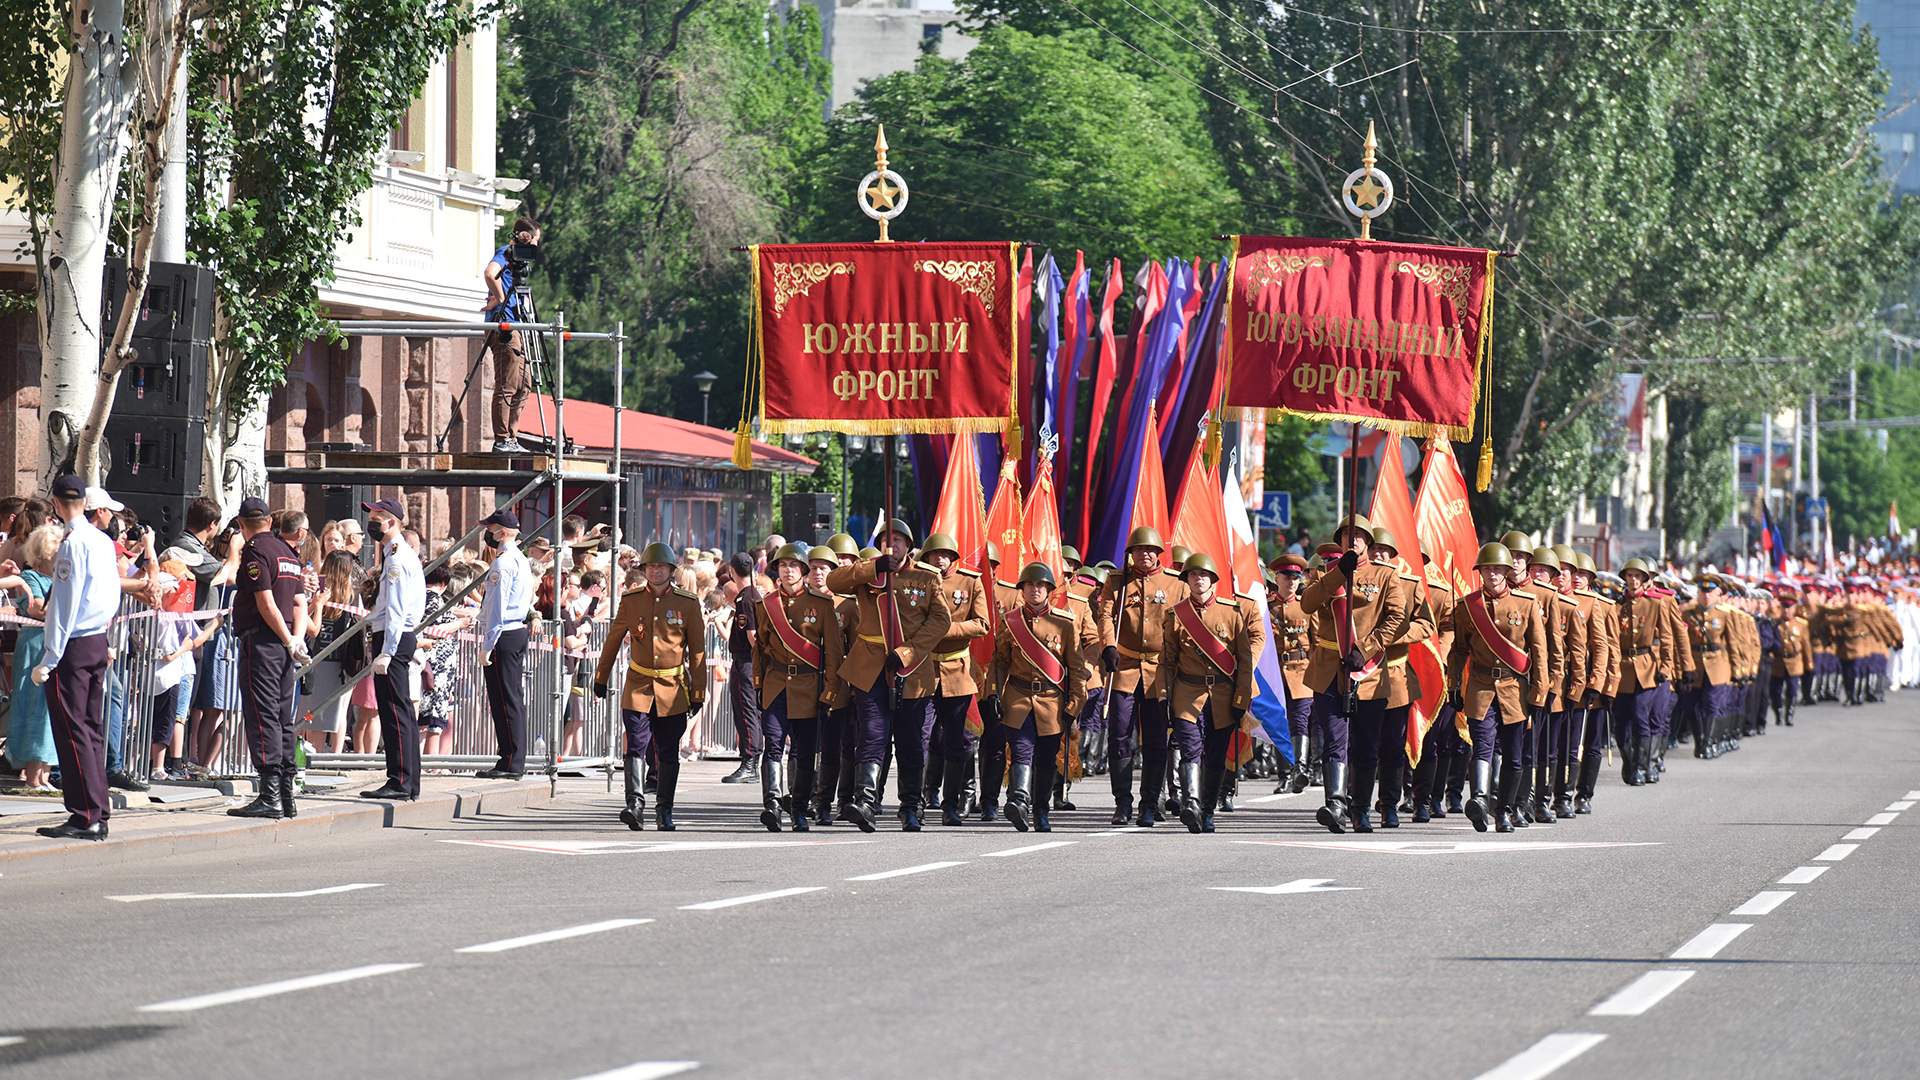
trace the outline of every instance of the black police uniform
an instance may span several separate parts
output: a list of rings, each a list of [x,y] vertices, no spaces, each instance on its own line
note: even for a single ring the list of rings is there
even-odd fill
[[[239,643],[243,718],[251,755],[262,777],[262,792],[281,791],[283,813],[291,809],[295,767],[295,728],[292,715],[293,663],[289,648],[267,624],[258,609],[256,595],[267,593],[289,631],[293,630],[295,606],[302,584],[302,564],[297,552],[281,538],[264,531],[247,541],[241,556],[232,620]]]

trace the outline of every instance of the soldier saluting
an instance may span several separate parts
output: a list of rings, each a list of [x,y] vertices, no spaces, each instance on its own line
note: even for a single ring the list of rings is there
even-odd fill
[[[1188,595],[1167,613],[1163,633],[1164,649],[1155,696],[1165,699],[1177,738],[1201,744],[1184,747],[1181,819],[1191,833],[1212,832],[1215,803],[1221,792],[1227,748],[1252,700],[1254,659],[1264,644],[1264,628],[1235,598],[1216,595],[1219,570],[1209,554],[1191,554],[1181,571]]]
[[[823,587],[810,587],[807,580],[812,552],[805,544],[789,543],[774,556],[775,589],[758,600],[758,625],[764,628],[755,641],[753,677],[762,705],[762,824],[771,832],[779,832],[783,802],[789,804],[794,832],[808,832],[808,803],[813,791],[820,718],[826,707],[828,673],[838,669],[845,644],[835,616],[835,597]],[[791,734],[795,766],[790,802],[783,788],[784,744]]]
[[[1459,601],[1454,610],[1453,641],[1448,660],[1449,685],[1457,688],[1455,707],[1466,715],[1472,747],[1471,798],[1465,811],[1476,831],[1485,832],[1490,811],[1488,798],[1496,736],[1503,763],[1496,819],[1499,833],[1513,831],[1521,780],[1528,703],[1543,699],[1548,689],[1548,660],[1545,628],[1538,601],[1512,591],[1513,555],[1502,543],[1488,543],[1482,547],[1475,562],[1483,585]]]
[[[642,828],[644,776],[648,750],[658,748],[656,830],[673,831],[672,813],[679,770],[678,744],[686,728],[689,713],[704,706],[706,682],[705,625],[699,600],[693,593],[670,584],[676,562],[672,548],[657,542],[647,545],[642,556],[644,584],[627,592],[621,599],[600,654],[593,680],[593,692],[604,699],[610,692],[608,680],[623,643],[627,644],[628,668],[621,705],[626,737],[625,806],[619,818],[636,832]]]
[[[1022,605],[1002,616],[989,683],[996,691],[1000,724],[1008,730],[1009,765],[1006,816],[1019,831],[1050,831],[1048,800],[1061,741],[1085,700],[1089,674],[1083,656],[1099,639],[1090,621],[1077,616],[1070,608],[1050,606],[1057,581],[1047,565],[1033,562],[1023,570],[1019,580]],[[1036,784],[1036,758],[1040,774]]]

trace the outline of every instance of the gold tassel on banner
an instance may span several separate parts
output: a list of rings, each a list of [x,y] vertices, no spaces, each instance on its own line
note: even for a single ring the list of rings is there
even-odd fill
[[[732,461],[736,468],[750,471],[753,466],[752,440],[748,421],[743,418],[738,424],[736,429],[732,455]]]
[[[745,372],[739,421],[736,428],[732,457],[735,467],[747,472],[753,468],[752,422],[764,407],[764,360],[762,354],[759,244],[749,246],[750,277],[750,324],[744,368]]]
[[[1493,416],[1492,391],[1492,327],[1494,311],[1494,286],[1498,252],[1488,251],[1479,346],[1479,391],[1484,403],[1481,423],[1482,437],[1475,478],[1475,490],[1482,493],[1488,490],[1493,474],[1492,426]]]

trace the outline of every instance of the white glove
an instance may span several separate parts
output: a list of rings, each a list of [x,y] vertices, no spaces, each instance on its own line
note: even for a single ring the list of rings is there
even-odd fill
[[[36,685],[40,685],[45,684],[50,676],[51,668],[45,665],[41,665],[33,668],[31,674],[32,682]]]
[[[297,663],[303,665],[307,664],[311,658],[309,651],[304,639],[296,638],[289,647],[290,656]]]
[[[375,675],[385,675],[389,670],[392,660],[392,656],[388,654],[381,654],[372,662],[372,670]]]

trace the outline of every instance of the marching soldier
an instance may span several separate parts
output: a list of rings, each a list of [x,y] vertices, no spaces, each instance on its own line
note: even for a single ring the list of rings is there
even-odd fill
[[[1512,591],[1513,555],[1503,544],[1489,543],[1482,547],[1476,560],[1482,588],[1461,599],[1454,609],[1454,637],[1448,660],[1449,685],[1454,687],[1454,706],[1466,715],[1472,747],[1471,798],[1464,810],[1476,830],[1484,833],[1491,815],[1499,832],[1510,832],[1516,827],[1528,709],[1546,700],[1549,688],[1546,634],[1538,602]],[[1497,807],[1488,806],[1497,728],[1502,767]]]
[[[306,612],[302,592],[302,563],[296,550],[274,530],[268,504],[255,496],[241,501],[238,517],[241,533],[246,536],[236,587],[232,626],[241,642],[240,659],[243,716],[249,747],[260,777],[257,798],[248,805],[227,811],[230,816],[271,819],[296,817],[293,706],[294,664],[305,659]]]
[[[1426,823],[1436,818],[1444,818],[1448,812],[1443,797],[1454,762],[1467,759],[1469,748],[1459,734],[1455,710],[1449,702],[1443,702],[1423,740],[1420,762],[1413,770],[1413,823]],[[1422,544],[1426,593],[1420,618],[1433,629],[1438,654],[1444,661],[1451,651],[1453,613],[1457,600],[1434,561],[1432,553]]]
[[[702,608],[695,594],[671,584],[676,561],[673,550],[665,543],[649,543],[642,553],[644,584],[627,592],[621,599],[600,654],[593,679],[593,692],[604,699],[610,692],[609,678],[623,642],[628,646],[628,665],[621,705],[625,735],[625,806],[619,818],[632,830],[640,831],[645,808],[643,794],[648,750],[657,749],[658,770],[655,817],[657,831],[675,831],[672,815],[680,767],[678,747],[691,713],[703,707],[706,693],[706,636]]]
[[[1736,633],[1731,605],[1721,601],[1717,579],[1708,579],[1689,620],[1690,643],[1700,660],[1700,669],[1691,681],[1700,692],[1695,739],[1695,756],[1713,760],[1729,747],[1724,734],[1728,720],[1736,711],[1734,676],[1736,669]]]
[[[1210,555],[1194,553],[1184,564],[1182,577],[1188,595],[1164,616],[1163,649],[1154,696],[1166,701],[1175,739],[1183,747],[1181,819],[1191,833],[1213,832],[1215,803],[1221,793],[1229,742],[1240,727],[1241,718],[1251,706],[1254,660],[1264,644],[1264,632],[1252,610],[1234,597],[1216,595],[1219,571]]]
[[[756,623],[764,630],[756,636],[753,675],[762,705],[762,823],[770,832],[780,832],[782,806],[788,807],[794,832],[808,832],[808,801],[813,791],[820,718],[831,698],[828,673],[838,670],[844,646],[831,591],[808,582],[813,552],[803,544],[789,543],[779,550],[774,559],[775,590],[760,597]],[[795,767],[791,796],[784,789],[784,744],[791,735]],[[832,549],[826,549],[822,562],[831,561]]]
[[[854,731],[850,690],[835,671],[827,671],[823,700],[832,703],[821,726],[821,763],[814,796],[816,822],[824,827],[833,824],[836,814],[846,817],[853,790]],[[810,572],[814,587],[826,589],[828,576],[835,569],[857,562],[858,546],[849,534],[839,532],[830,537],[826,545],[813,548],[809,555]],[[858,603],[851,595],[834,592],[836,620],[842,636],[842,657],[850,646],[858,619]]]
[[[1791,583],[1777,586],[1780,612],[1776,625],[1781,647],[1772,662],[1769,684],[1769,694],[1774,725],[1792,726],[1796,700],[1802,694],[1802,681],[1811,673],[1813,662],[1811,636],[1805,617],[1799,609],[1797,593]]]
[[[1351,732],[1353,774],[1364,779],[1367,770],[1373,770],[1378,784],[1382,828],[1399,828],[1398,808],[1405,785],[1407,720],[1412,702],[1423,691],[1409,664],[1411,646],[1436,635],[1431,613],[1419,591],[1420,579],[1399,570],[1397,541],[1385,527],[1372,529],[1371,560],[1394,571],[1393,586],[1400,591],[1400,602],[1408,615],[1403,629],[1386,650],[1382,666],[1387,705],[1379,728],[1371,741]],[[1368,831],[1357,824],[1356,831]]]
[[[1169,724],[1163,698],[1153,694],[1162,657],[1167,612],[1186,598],[1186,586],[1166,578],[1158,564],[1164,545],[1155,529],[1143,525],[1132,530],[1127,543],[1125,571],[1111,576],[1097,598],[1101,669],[1108,684],[1107,700],[1108,762],[1110,782],[1116,805],[1113,824],[1127,824],[1133,809],[1132,781],[1136,752],[1142,759],[1142,782],[1137,824],[1151,828],[1157,820],[1158,796],[1166,770]]]
[[[405,512],[397,500],[388,499],[361,504],[368,515],[366,533],[379,547],[381,568],[376,599],[367,619],[375,655],[371,668],[386,760],[387,780],[378,790],[360,792],[361,797],[410,801],[418,799],[420,779],[418,723],[410,673],[416,649],[416,632],[424,615],[426,595],[425,581],[418,555],[402,533]]]
[[[1317,820],[1332,833],[1343,833],[1351,822],[1356,831],[1372,831],[1367,818],[1374,780],[1371,771],[1353,776],[1354,791],[1349,793],[1348,754],[1350,723],[1366,730],[1375,747],[1387,705],[1386,683],[1378,675],[1388,645],[1399,638],[1408,617],[1395,569],[1368,561],[1373,539],[1368,519],[1356,514],[1346,518],[1335,532],[1335,541],[1345,547],[1336,567],[1306,589],[1301,608],[1314,618],[1315,647],[1305,680],[1315,694],[1313,739],[1323,747],[1326,801],[1317,812]]]
[[[903,831],[919,831],[927,717],[931,708],[932,680],[911,678],[947,634],[952,618],[939,594],[940,581],[933,572],[912,566],[908,556],[914,539],[906,523],[892,518],[882,539],[889,551],[840,568],[829,575],[828,584],[835,592],[850,591],[859,599],[859,619],[855,638],[839,670],[852,690],[855,720],[858,727],[856,793],[849,812],[862,832],[873,832],[877,822],[881,765],[890,739],[899,761],[900,814]]]
[[[1042,563],[1031,563],[1020,574],[1021,607],[1002,616],[989,680],[1001,725],[1007,729],[1009,768],[1006,815],[1018,831],[1051,831],[1047,798],[1059,746],[1083,702],[1090,675],[1082,658],[1086,648],[1099,641],[1091,624],[1068,608],[1051,606],[1056,584],[1052,571]]]
[[[1652,570],[1643,559],[1629,559],[1621,571],[1627,594],[1618,605],[1620,662],[1620,678],[1614,698],[1615,735],[1622,752],[1623,782],[1631,787],[1646,783],[1651,766],[1652,745],[1659,733],[1658,712],[1662,698],[1670,694],[1673,674],[1672,628],[1662,598],[1651,590]]]
[[[923,563],[940,575],[939,596],[949,613],[949,627],[935,648],[935,657],[922,668],[933,685],[934,731],[939,734],[940,744],[929,748],[931,777],[926,787],[941,810],[943,827],[964,825],[966,771],[977,753],[978,739],[968,731],[967,716],[978,692],[971,644],[991,631],[993,611],[981,573],[959,563],[958,544],[948,533],[930,534],[922,550]]]
[[[1270,612],[1274,623],[1285,690],[1290,738],[1295,754],[1295,762],[1289,775],[1284,773],[1274,793],[1303,793],[1311,781],[1313,755],[1320,747],[1308,737],[1312,719],[1313,695],[1305,679],[1312,647],[1311,620],[1300,604],[1299,598],[1307,568],[1306,560],[1297,555],[1283,555],[1275,562],[1274,589]]]
[[[1613,693],[1619,682],[1620,650],[1618,619],[1614,603],[1594,590],[1595,562],[1586,552],[1576,552],[1573,574],[1576,598],[1587,627],[1587,668],[1574,721],[1569,730],[1569,761],[1578,761],[1576,776],[1572,764],[1568,767],[1574,789],[1572,814],[1591,814],[1591,801],[1603,762]],[[1562,815],[1556,803],[1556,815]]]
[[[990,822],[998,819],[1001,789],[1006,772],[1006,737],[997,715],[992,712],[995,703],[990,698],[982,697],[978,704],[983,726],[979,747],[980,793],[978,804],[979,821]],[[1022,602],[1018,586],[1001,578],[999,571],[1002,563],[998,545],[989,538],[986,546],[993,612],[992,625],[997,628],[1003,615],[1018,608]]]
[[[481,777],[521,778],[526,768],[525,657],[529,642],[527,622],[533,600],[535,578],[527,559],[518,547],[519,521],[513,510],[503,508],[483,520],[486,556],[489,561],[480,621],[483,675],[500,757],[495,767],[476,774]]]

